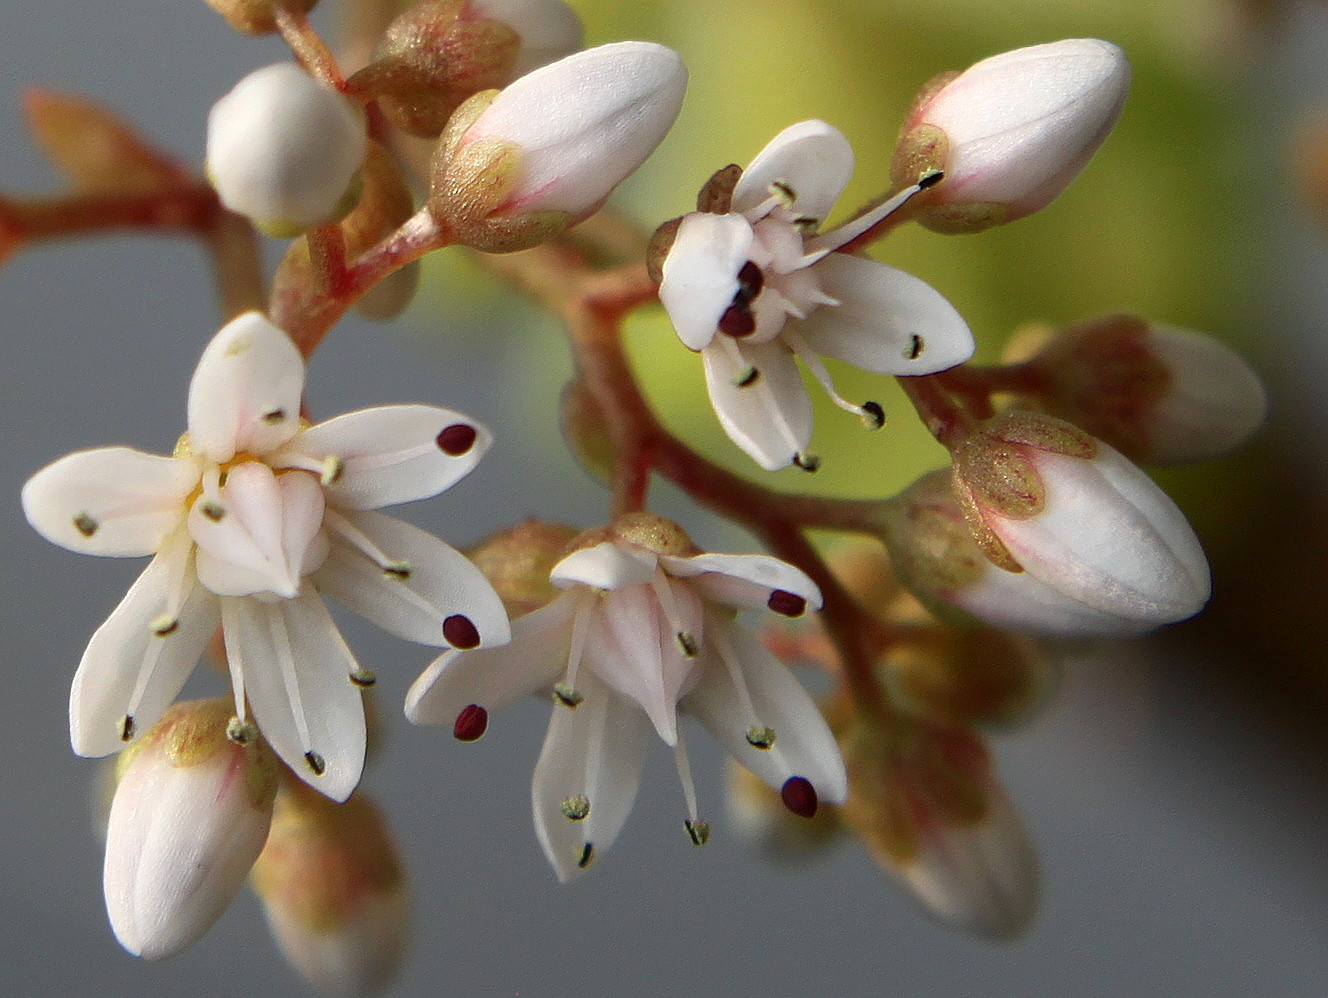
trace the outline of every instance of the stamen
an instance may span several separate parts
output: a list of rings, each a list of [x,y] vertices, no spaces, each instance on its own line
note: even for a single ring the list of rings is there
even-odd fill
[[[682,788],[688,813],[688,825],[702,824],[699,820],[695,790],[682,731],[679,727],[674,748],[675,763]]]
[[[276,408],[263,414],[261,418],[263,422],[269,425],[275,425],[282,422],[286,419],[286,414],[284,410],[280,408]]]
[[[412,571],[412,566],[407,562],[400,561],[383,565],[383,575],[402,581],[406,581],[411,577]]]
[[[240,747],[245,747],[251,744],[258,733],[256,726],[251,723],[233,715],[228,722],[226,730],[226,736],[229,741]]]
[[[590,801],[585,795],[579,795],[564,799],[560,805],[563,815],[569,820],[578,822],[583,820],[590,814]]]
[[[443,636],[452,647],[463,650],[475,648],[482,642],[479,633],[470,619],[463,615],[458,614],[447,617],[443,622],[442,627]]]
[[[438,448],[450,456],[460,456],[471,450],[477,438],[477,430],[473,425],[461,423],[448,426],[438,433],[436,440]]]
[[[925,342],[922,337],[917,334],[912,334],[910,338],[910,342],[903,352],[906,359],[915,360],[921,355],[925,346]]]
[[[877,430],[883,427],[885,423],[885,414],[880,404],[874,401],[866,401],[860,406],[861,417],[865,427],[870,430]]]
[[[799,776],[794,776],[787,779],[783,785],[780,792],[782,802],[787,809],[796,815],[806,818],[814,817],[817,811],[818,803],[816,792],[809,780]]]
[[[775,732],[760,721],[742,671],[740,661],[731,644],[723,626],[711,626],[710,631],[714,645],[725,666],[736,693],[741,713],[747,720],[747,741],[757,748],[769,748],[774,742]],[[757,744],[767,733],[769,737],[768,743],[764,745]],[[752,734],[757,733],[757,741],[753,741]]]
[[[719,331],[731,337],[740,338],[748,336],[755,332],[756,326],[755,319],[748,305],[744,303],[729,306],[722,315],[718,324]]]
[[[845,245],[872,228],[900,208],[916,194],[940,182],[943,177],[942,171],[934,171],[920,177],[917,183],[905,189],[875,208],[829,232],[823,234],[810,241],[808,248],[834,250]]]
[[[866,405],[860,406],[848,401],[838,394],[834,387],[833,382],[820,356],[799,336],[786,326],[781,336],[785,342],[803,362],[835,404],[842,409],[870,419]],[[869,403],[879,412],[880,407],[874,403]]]
[[[150,622],[149,627],[153,634],[159,637],[165,637],[177,630],[179,626],[179,622],[178,618],[170,614],[164,614],[155,618]]]
[[[797,452],[799,448],[799,441],[766,378],[756,378],[751,383],[752,388],[767,414],[769,421],[791,450]],[[719,337],[717,341],[723,349],[727,351],[730,360],[735,362],[734,366],[743,369],[750,367],[741,349],[736,341],[728,337]]]
[[[458,715],[454,724],[453,735],[458,741],[467,742],[474,742],[484,735],[487,730],[488,720],[487,710],[479,705],[471,704],[464,708]]]
[[[683,626],[676,598],[667,576],[661,568],[657,568],[651,580],[651,584],[666,618],[685,657],[694,659],[700,651],[696,637]]]
[[[699,846],[706,844],[710,835],[710,828],[709,823],[703,820],[693,821],[689,819],[684,821],[685,829],[694,845]]]
[[[738,289],[732,302],[734,306],[746,306],[759,295],[764,285],[764,273],[758,265],[749,260],[743,264],[737,275]]]
[[[592,843],[586,842],[583,847],[581,855],[577,863],[578,869],[586,869],[591,863],[593,859],[594,851]]]
[[[742,388],[750,387],[759,378],[759,370],[754,366],[749,366],[746,370],[741,372],[732,378],[732,382],[735,387]]]
[[[136,733],[136,723],[132,715],[126,715],[121,719],[120,726],[120,737],[121,741],[128,742],[132,740]]]
[[[806,611],[806,599],[796,594],[782,590],[773,590],[767,600],[767,607],[774,612],[787,617],[799,617]]]
[[[818,456],[805,452],[798,452],[793,455],[792,462],[794,465],[807,472],[814,472],[818,470],[821,464],[821,460]]]
[[[255,611],[265,618],[288,700],[300,744],[308,747],[304,753],[304,758],[310,770],[317,776],[323,775],[326,770],[324,757],[312,749],[312,740],[303,703],[302,693],[284,613],[278,605],[259,606]],[[257,667],[271,667],[270,663],[253,663]],[[243,622],[251,625],[252,620]]]
[[[562,683],[554,683],[553,692],[555,701],[570,709],[575,709],[585,698],[568,684]]]
[[[776,737],[774,729],[766,727],[762,728],[752,727],[746,731],[746,740],[752,747],[763,750],[768,750],[773,747]]]
[[[384,574],[399,581],[407,581],[411,576],[413,567],[409,561],[389,557],[348,519],[328,508],[324,516],[324,525],[382,570]],[[438,609],[407,588],[399,594],[412,600],[418,607],[436,613]]]
[[[204,516],[215,522],[219,522],[226,516],[226,508],[220,504],[215,502],[208,501],[201,504],[200,510]]]
[[[592,593],[588,592],[580,596],[579,605],[574,609],[572,634],[569,652],[567,673],[562,684],[555,684],[555,694],[563,704],[573,708],[584,699],[575,692],[575,685],[581,659],[583,655],[590,622],[592,618],[592,604],[599,598]]]
[[[319,754],[311,750],[304,752],[304,758],[310,770],[317,776],[322,776],[326,771],[326,763],[324,758]]]
[[[73,524],[78,531],[85,537],[90,538],[96,533],[99,528],[99,522],[85,512],[80,512],[73,517]]]
[[[368,688],[374,686],[377,680],[374,671],[358,668],[348,674],[349,681],[354,685],[361,688]]]
[[[330,486],[336,483],[343,475],[345,463],[343,459],[336,455],[329,455],[323,460],[319,476],[322,486]]]
[[[186,530],[182,527],[163,542],[158,556],[165,571],[165,605],[162,612],[151,620],[148,626],[152,635],[163,640],[148,642],[136,675],[132,692],[126,706],[126,715],[130,717],[137,713],[143,698],[151,684],[162,655],[168,646],[166,639],[179,628],[180,617],[192,589],[194,574],[192,570],[193,544]]]
[[[921,190],[928,189],[941,181],[944,177],[943,171],[936,170],[919,177],[917,183],[917,187]]]
[[[796,201],[797,197],[795,189],[785,181],[777,180],[771,183],[768,189],[772,197],[780,202],[786,207],[791,208]]]

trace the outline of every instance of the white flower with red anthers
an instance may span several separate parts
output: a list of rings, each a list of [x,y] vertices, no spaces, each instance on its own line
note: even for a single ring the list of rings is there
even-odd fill
[[[29,521],[46,539],[77,552],[109,556],[156,555],[120,605],[93,635],[75,676],[70,705],[72,747],[83,757],[113,754],[152,725],[175,699],[219,623],[223,628],[237,716],[233,737],[245,738],[249,709],[271,747],[301,777],[334,800],[346,799],[358,782],[366,745],[360,688],[374,679],[360,668],[321,600],[325,593],[400,637],[427,645],[469,648],[505,642],[511,634],[501,603],[483,576],[461,554],[428,533],[371,510],[436,495],[470,472],[491,442],[486,429],[451,410],[421,405],[386,406],[356,411],[311,427],[299,419],[304,373],[302,357],[286,333],[254,311],[227,324],[208,345],[190,384],[187,432],[170,458],[117,447],[72,453],[37,473],[23,488],[23,506]]]
[[[407,715],[418,724],[451,724],[458,740],[471,741],[485,733],[489,714],[533,692],[552,690],[553,717],[532,782],[535,828],[548,859],[564,882],[585,868],[615,839],[634,802],[651,729],[673,749],[688,808],[687,831],[698,846],[708,838],[709,827],[699,817],[678,715],[680,708],[694,714],[739,762],[780,792],[788,809],[810,817],[821,800],[841,804],[848,790],[839,749],[815,703],[783,664],[734,621],[737,610],[766,608],[791,617],[820,606],[820,591],[803,572],[773,557],[699,553],[679,527],[651,514],[628,514],[606,529],[589,532],[552,570],[552,580],[567,591],[550,604],[514,622],[512,643],[506,648],[444,653],[416,682],[407,697]]]
[[[794,359],[799,357],[839,407],[859,414],[875,427],[884,418],[877,403],[854,405],[836,394],[821,357],[835,358],[876,374],[923,375],[953,367],[973,355],[974,340],[961,315],[931,286],[890,266],[840,250],[941,177],[935,173],[861,216],[822,234],[817,230],[850,179],[855,159],[846,137],[826,123],[814,120],[793,125],[776,136],[741,174],[725,212],[698,211],[682,217],[662,267],[659,295],[683,344],[702,354],[711,403],[730,438],[768,471],[795,464],[815,467],[806,450],[812,430],[811,404]]]

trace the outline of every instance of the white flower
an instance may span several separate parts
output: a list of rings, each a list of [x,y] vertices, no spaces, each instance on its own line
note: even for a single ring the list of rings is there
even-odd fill
[[[595,212],[623,179],[636,170],[664,138],[681,108],[688,74],[678,55],[667,47],[645,42],[619,42],[579,52],[526,74],[498,93],[482,92],[461,106],[441,138],[435,161],[430,209],[468,244],[491,252],[527,248]]]
[[[1081,170],[1116,123],[1128,90],[1131,70],[1120,48],[1100,39],[1070,39],[1011,51],[982,60],[932,93],[925,93],[909,114],[894,161],[896,182],[909,183],[925,170],[941,170],[946,176],[913,207],[920,223],[937,230],[971,232],[1029,215],[1052,202]]]
[[[304,374],[302,357],[285,333],[254,311],[231,321],[208,345],[190,384],[187,432],[170,458],[119,447],[73,453],[37,473],[23,488],[23,506],[30,523],[47,539],[75,551],[98,555],[155,557],[123,601],[91,639],[74,680],[70,709],[73,750],[84,756],[110,755],[154,723],[173,702],[220,621],[223,626],[238,719],[245,720],[249,703],[267,741],[296,772],[329,797],[343,800],[356,786],[363,763],[365,732],[360,690],[373,676],[360,669],[320,599],[326,593],[398,636],[427,645],[468,647],[507,641],[510,629],[499,600],[481,574],[458,552],[425,532],[370,510],[439,494],[469,472],[490,444],[488,431],[451,410],[416,404],[360,410],[309,428],[299,417]]]
[[[295,63],[276,63],[249,74],[213,106],[208,119],[206,158],[209,175],[223,204],[273,235],[292,236],[311,226],[334,221],[350,207],[354,193],[352,185],[365,159],[367,143],[363,114],[343,96],[321,85]]]
[[[681,707],[693,713],[739,762],[781,793],[789,810],[810,817],[819,801],[842,802],[847,780],[836,744],[815,704],[783,664],[734,622],[734,610],[764,608],[793,617],[821,604],[818,588],[798,569],[771,557],[698,553],[678,527],[648,514],[631,514],[583,538],[581,546],[555,566],[551,579],[567,591],[547,606],[516,621],[513,644],[502,650],[444,654],[416,681],[407,698],[407,714],[415,723],[452,724],[457,738],[471,741],[485,732],[488,714],[532,692],[552,689],[556,706],[531,787],[536,827],[543,849],[561,880],[572,878],[613,842],[633,804],[651,729],[673,749],[690,811],[686,827],[697,845],[706,839],[709,825],[699,820],[677,713]]]
[[[267,838],[278,781],[278,763],[260,738],[242,747],[228,740],[229,705],[223,701],[197,701],[177,705],[132,749],[116,789],[108,824],[104,870],[104,890],[109,918],[117,938],[128,951],[148,959],[161,959],[180,951],[199,939],[223,912],[243,884]]]
[[[876,224],[927,185],[925,180],[862,216],[824,234],[816,232],[851,177],[854,157],[845,136],[822,121],[805,121],[784,130],[762,150],[742,174],[724,213],[696,212],[683,217],[663,264],[659,295],[683,344],[702,354],[710,398],[723,427],[734,442],[767,470],[811,462],[805,452],[811,436],[811,404],[794,359],[799,356],[840,407],[860,414],[879,427],[882,414],[875,404],[853,405],[835,394],[821,357],[832,357],[880,375],[921,375],[943,370],[967,360],[975,349],[971,333],[955,309],[927,284],[888,265],[837,250]]]
[[[561,0],[471,0],[470,7],[475,15],[506,24],[516,32],[521,42],[512,72],[513,79],[576,52],[581,47],[583,32],[581,21],[575,12]]]
[[[1066,609],[1065,598],[1140,630],[1189,618],[1202,608],[1211,594],[1208,564],[1199,542],[1182,512],[1147,475],[1116,451],[1068,423],[1041,414],[1013,411],[994,417],[953,451],[954,491],[979,546],[998,567],[1026,574],[1053,592],[1046,602],[1052,614]],[[1078,620],[1090,624],[1093,617],[1080,614]],[[1076,623],[1066,610],[1067,624]]]

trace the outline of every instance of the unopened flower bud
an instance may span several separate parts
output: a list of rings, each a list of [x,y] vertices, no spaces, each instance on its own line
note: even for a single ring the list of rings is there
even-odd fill
[[[1031,214],[1053,201],[1086,164],[1116,122],[1128,90],[1130,71],[1123,53],[1114,44],[1096,39],[1071,39],[1014,50],[982,60],[940,87],[924,91],[908,116],[891,166],[895,185],[903,187],[934,171],[942,171],[945,179],[915,198],[910,207],[920,224],[940,232],[974,232]]]
[[[1010,573],[1025,572],[1044,586],[1087,607],[1145,628],[1185,619],[1201,610],[1210,593],[1209,571],[1203,551],[1184,515],[1150,478],[1118,452],[1070,424],[1041,414],[1011,410],[988,421],[952,451],[954,491],[975,540],[987,558]]]
[[[367,150],[363,114],[342,96],[320,84],[294,63],[278,63],[250,73],[213,107],[209,115],[206,156],[209,175],[224,206],[251,219],[260,228],[271,235],[287,237],[340,218],[354,205],[358,174]]]
[[[306,13],[315,6],[317,0],[206,0],[209,6],[222,15],[235,30],[248,35],[259,35],[276,31],[276,11],[279,6],[297,13]]]
[[[108,822],[103,884],[108,912],[115,935],[128,952],[154,960],[177,953],[202,937],[230,903],[263,848],[272,815],[278,775],[275,757],[260,737],[241,747],[227,737],[233,706],[228,699],[177,703],[126,753]]]
[[[1040,889],[1037,862],[1027,834],[995,777],[985,746],[977,736],[962,728],[928,724],[898,716],[886,731],[858,723],[842,743],[850,781],[850,795],[840,811],[843,819],[882,867],[899,878],[931,913],[956,928],[987,938],[1010,939],[1025,931],[1036,909]]]
[[[331,996],[357,996],[377,992],[389,982],[399,967],[408,937],[409,905],[404,875],[394,843],[378,809],[360,793],[339,804],[292,781],[279,798],[267,844],[253,869],[252,885],[262,901],[274,936],[288,960],[305,978]]]
[[[514,618],[533,612],[556,598],[562,592],[549,580],[550,572],[566,553],[569,545],[580,531],[573,527],[532,519],[489,536],[466,554],[494,587],[510,616]]]
[[[1209,336],[1181,329],[1151,325],[1138,317],[1118,315],[1083,322],[1054,337],[1027,365],[1040,392],[1029,400],[1054,415],[1070,420],[1123,452],[1130,459],[1146,463],[1175,463],[1213,458],[1238,446],[1258,428],[1266,412],[1267,398],[1259,378],[1238,354]]]
[[[595,212],[621,180],[634,171],[663,139],[681,107],[687,74],[677,53],[653,43],[620,42],[580,52],[521,77],[503,91],[478,93],[459,109],[441,137],[434,163],[430,207],[436,218],[451,228],[459,242],[490,252],[507,252],[534,246]]]

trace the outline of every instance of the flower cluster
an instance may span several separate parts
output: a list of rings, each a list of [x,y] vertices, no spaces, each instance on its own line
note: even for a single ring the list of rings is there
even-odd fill
[[[208,0],[242,34],[280,33],[297,59],[252,72],[214,106],[207,122],[206,181],[159,153],[108,113],[49,97],[35,102],[34,129],[77,188],[111,192],[57,214],[93,231],[121,221],[202,232],[219,265],[228,319],[205,348],[189,387],[186,430],[168,457],[117,446],[74,453],[37,472],[22,490],[24,514],[43,537],[79,553],[152,560],[87,646],[69,698],[72,747],[80,756],[120,755],[108,827],[104,885],[113,932],[130,953],[164,958],[201,937],[250,875],[279,945],[302,974],[332,994],[380,988],[402,958],[408,909],[405,878],[384,818],[359,788],[368,746],[362,690],[376,682],[345,644],[324,596],[411,642],[443,650],[408,690],[405,715],[475,742],[496,712],[531,694],[553,703],[531,787],[536,837],[559,880],[573,880],[612,845],[632,810],[652,733],[673,751],[693,844],[711,836],[694,788],[684,720],[694,716],[746,773],[734,794],[754,826],[806,847],[845,827],[931,911],[965,931],[1005,939],[1023,930],[1037,906],[1037,863],[978,731],[1028,714],[1051,673],[1037,637],[1133,636],[1198,613],[1211,592],[1207,558],[1182,512],[1133,462],[1202,460],[1236,446],[1257,428],[1267,402],[1257,378],[1234,353],[1197,334],[1118,314],[1075,323],[1003,365],[971,366],[976,341],[963,316],[932,286],[867,255],[881,238],[910,220],[938,233],[977,232],[1045,208],[1086,165],[1118,117],[1130,80],[1124,53],[1105,40],[1075,39],[1003,53],[928,83],[910,109],[890,164],[891,187],[858,212],[827,225],[856,165],[848,138],[820,119],[786,127],[748,165],[714,171],[692,210],[645,236],[587,222],[665,138],[681,108],[688,74],[678,53],[652,42],[622,41],[580,51],[581,24],[562,0],[432,0],[360,10],[359,65],[344,71],[305,16],[313,2]],[[493,441],[479,421],[433,404],[381,405],[314,424],[304,416],[305,361],[351,307],[381,318],[405,306],[425,254],[462,246],[562,317],[577,372],[562,411],[574,451],[610,482],[611,508],[588,530],[529,521],[466,555],[378,509],[436,496],[469,474]],[[896,496],[870,500],[788,496],[734,474],[673,435],[647,402],[622,344],[626,316],[657,301],[701,365],[710,401],[727,436],[763,470],[818,467],[804,367],[838,406],[880,430],[882,406],[837,393],[830,368],[839,361],[899,384],[950,460]],[[648,503],[655,475],[761,538],[770,554],[708,554]],[[210,653],[225,665],[229,697],[175,703],[198,661]],[[824,527],[871,537],[868,553],[822,557],[807,532]],[[262,279],[253,230],[290,241],[268,287]],[[830,675],[830,692],[818,703],[785,662],[813,662]],[[742,621],[764,613],[760,637]]]

